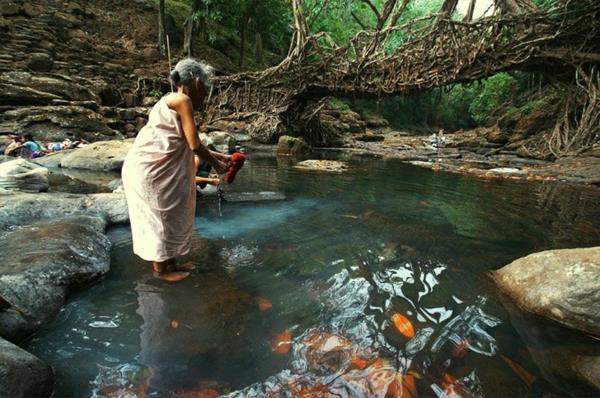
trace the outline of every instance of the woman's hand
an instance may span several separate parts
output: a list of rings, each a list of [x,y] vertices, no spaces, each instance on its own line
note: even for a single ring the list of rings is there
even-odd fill
[[[227,171],[229,167],[230,163],[230,161],[224,161],[220,159],[214,158],[213,157],[214,161],[211,164],[217,174],[225,174]]]

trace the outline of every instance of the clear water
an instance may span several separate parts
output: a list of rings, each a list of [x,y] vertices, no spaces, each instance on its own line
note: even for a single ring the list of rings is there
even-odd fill
[[[592,246],[600,243],[600,190],[563,185],[481,181],[412,167],[394,161],[354,160],[346,174],[301,173],[273,158],[253,156],[227,192],[277,191],[287,195],[284,201],[223,203],[219,218],[216,196],[199,199],[193,252],[185,260],[197,264],[192,276],[174,285],[151,278],[149,265],[132,255],[129,227],[115,227],[109,232],[114,244],[111,273],[97,284],[73,295],[54,322],[30,341],[28,349],[56,368],[56,397],[122,396],[207,397],[225,393],[232,397],[380,397],[389,396],[537,397],[569,395],[546,382],[530,353],[574,338],[565,331],[557,331],[549,344],[541,335],[526,338],[500,303],[485,273],[531,252],[552,248]],[[417,335],[410,340],[395,329],[391,320],[396,312],[411,321]],[[392,395],[393,378],[418,391],[415,395]],[[583,338],[578,344],[589,350],[592,344]],[[524,369],[515,371],[505,358]],[[540,321],[530,320],[534,325],[548,330]],[[285,344],[287,330],[293,344]]]

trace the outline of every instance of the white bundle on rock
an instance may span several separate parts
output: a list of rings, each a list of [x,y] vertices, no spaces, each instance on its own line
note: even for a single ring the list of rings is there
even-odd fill
[[[0,188],[7,190],[13,190],[35,192],[47,191],[49,187],[48,178],[48,169],[23,159],[19,158],[6,162],[0,164]]]

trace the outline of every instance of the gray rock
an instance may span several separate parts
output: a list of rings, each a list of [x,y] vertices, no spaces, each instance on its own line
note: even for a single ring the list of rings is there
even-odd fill
[[[142,101],[142,105],[145,107],[151,107],[155,105],[158,102],[159,98],[157,97],[151,96],[147,96],[149,97],[144,97]]]
[[[279,138],[277,148],[277,156],[296,156],[306,154],[310,149],[309,145],[306,142],[302,137],[296,137],[288,136],[284,135]]]
[[[208,145],[212,144],[218,152],[225,153],[229,153],[235,149],[236,144],[236,140],[234,136],[224,131],[213,131],[207,134],[200,134],[200,138],[204,145]]]
[[[39,16],[40,15],[40,11],[29,3],[24,3],[22,7],[23,12],[27,17],[31,18],[35,18]]]
[[[502,292],[521,309],[552,320],[568,327],[583,331],[596,336],[600,336],[600,291],[599,287],[600,275],[600,247],[593,248],[552,250],[536,253],[516,260],[510,264],[492,273],[494,280]]]
[[[105,171],[120,171],[126,156],[133,143],[133,140],[118,141],[114,141],[100,141],[75,150],[64,156],[61,162],[61,167]]]
[[[49,76],[45,75],[33,74],[27,72],[20,71],[16,72],[5,72],[0,75],[0,83],[4,84],[6,88],[13,86],[20,87],[23,91],[23,87],[40,92],[53,95],[52,99],[62,99],[72,101],[88,101],[99,102],[100,98],[90,89],[76,82],[72,79],[66,76],[58,75],[53,75]],[[25,104],[23,101],[17,102],[16,94],[7,98],[5,93],[2,98],[3,104]],[[17,93],[19,92],[17,88],[11,88]],[[37,104],[42,103],[41,100],[31,104]],[[47,105],[50,102],[42,102]],[[42,98],[44,100],[47,96]]]
[[[84,139],[91,142],[105,140],[110,137],[119,138],[123,137],[119,133],[107,126],[106,121],[101,115],[92,110],[78,106],[38,106],[33,107],[22,107],[7,111],[0,115],[0,133],[31,133],[39,142],[62,142],[65,138],[76,139]]]
[[[53,386],[53,373],[51,368],[33,355],[13,344],[1,338],[0,339],[0,398],[29,398],[48,397],[52,394]]]
[[[110,241],[104,234],[106,223],[102,218],[81,216],[60,220],[51,220],[39,221],[4,234],[0,238],[0,246],[11,249],[0,252],[0,296],[9,304],[9,308],[0,312],[0,335],[10,340],[19,340],[29,336],[54,317],[63,304],[69,288],[89,283],[108,272],[110,267]]]
[[[2,2],[0,5],[0,15],[5,16],[13,16],[18,14],[20,10],[20,9],[19,5],[14,3],[15,2]]]
[[[106,186],[114,192],[122,192],[124,188],[123,187],[123,183],[121,178],[117,178],[117,179],[110,181]]]
[[[39,52],[41,53],[32,53],[29,61],[27,64],[27,66],[30,70],[38,72],[48,72],[52,70],[54,62],[52,58],[48,54]]]
[[[61,98],[56,95],[34,89],[30,87],[13,85],[5,83],[0,78],[0,89],[3,94],[0,98],[0,105],[43,105],[50,104],[52,100],[59,99]]]
[[[53,193],[13,193],[9,192],[1,195],[2,205],[0,209],[0,231],[19,225],[30,224],[34,220],[57,219],[75,215],[100,217],[110,223],[123,223],[128,221],[127,203],[123,193],[106,193],[83,195],[85,194]]]
[[[47,191],[49,187],[48,180],[48,169],[21,158],[2,163],[0,163],[0,187],[7,190],[15,190],[37,192]]]
[[[68,153],[74,150],[64,150],[57,152],[51,153],[42,157],[38,158],[32,159],[32,162],[41,166],[49,168],[55,168],[59,167],[63,157]]]

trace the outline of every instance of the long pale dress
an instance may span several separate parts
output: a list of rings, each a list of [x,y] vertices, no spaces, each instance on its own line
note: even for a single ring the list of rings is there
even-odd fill
[[[122,178],[129,211],[133,242],[133,252],[145,260],[159,262],[187,254],[190,249],[196,202],[193,153],[187,144],[177,112],[169,108],[164,97],[151,110],[148,123],[140,130],[132,147],[126,157],[122,171]]]

